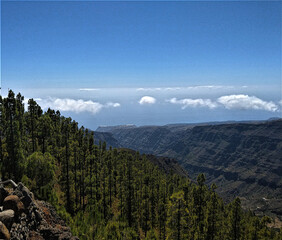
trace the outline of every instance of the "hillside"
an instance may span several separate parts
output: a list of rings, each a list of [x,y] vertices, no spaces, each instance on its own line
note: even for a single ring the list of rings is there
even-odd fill
[[[208,183],[216,183],[218,187],[218,192],[227,202],[237,196],[242,197],[243,204],[246,208],[250,208],[260,214],[266,213],[273,216],[278,216],[282,219],[282,205],[280,200],[282,196],[282,120],[274,120],[272,121],[244,123],[202,124],[201,126],[186,124],[146,127],[147,126],[128,129],[115,129],[111,132],[118,141],[122,147],[126,147],[148,153],[177,159],[181,165],[185,168],[192,179],[195,179],[198,174],[202,172],[206,174]]]
[[[106,142],[108,146],[110,146],[114,148],[118,148],[121,147],[118,141],[114,138],[112,133],[106,132],[101,132],[95,131],[94,134],[94,143],[97,145],[99,145],[100,142]]]
[[[188,177],[188,174],[186,170],[184,170],[183,166],[182,168],[179,164],[175,159],[166,157],[157,156],[150,154],[142,154],[143,157],[146,157],[147,161],[148,160],[155,165],[159,167],[160,170],[167,174],[176,174],[180,176],[187,177]],[[138,155],[139,153],[131,149],[127,149],[121,148],[117,151],[121,152],[124,151],[130,154],[134,155]]]
[[[23,184],[14,185],[14,189],[9,189],[0,188],[3,199],[3,213],[5,217],[10,216],[10,221],[2,217],[8,230],[0,223],[2,230],[9,231],[12,237],[0,235],[0,239],[22,239],[28,234],[33,239],[63,240],[73,238],[72,234],[83,240],[96,239],[115,240],[149,240],[156,239],[160,240],[205,239],[235,239],[242,238],[250,240],[255,239],[281,239],[282,230],[270,228],[268,224],[275,224],[269,217],[258,218],[253,213],[242,211],[240,198],[235,198],[230,204],[225,204],[215,191],[216,185],[206,186],[205,174],[199,174],[196,181],[192,182],[175,160],[167,157],[158,157],[147,155],[128,149],[106,147],[106,143],[100,141],[97,146],[94,141],[95,133],[82,126],[78,127],[78,123],[70,118],[63,117],[60,112],[49,109],[44,113],[39,105],[31,98],[28,102],[28,108],[25,112],[23,97],[19,94],[15,97],[14,93],[10,90],[7,98],[0,97],[0,160],[1,180],[12,179]],[[33,194],[26,190],[25,185]]]

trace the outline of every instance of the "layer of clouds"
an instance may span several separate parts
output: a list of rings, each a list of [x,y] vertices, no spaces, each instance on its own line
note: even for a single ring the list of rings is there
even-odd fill
[[[278,106],[274,103],[271,101],[268,102],[254,96],[250,96],[241,94],[237,95],[233,95],[223,96],[217,99],[218,102],[222,104],[225,108],[230,109],[237,109],[246,110],[250,109],[259,110],[263,110],[268,111],[275,112],[278,110]]]
[[[80,88],[79,91],[98,91],[101,89],[95,88]]]
[[[165,101],[173,104],[180,105],[182,109],[190,108],[203,108],[205,107],[209,109],[224,108],[230,110],[259,110],[271,112],[282,112],[282,100],[275,103],[271,101],[266,101],[259,98],[255,96],[251,96],[242,94],[233,95],[225,95],[213,100],[208,98],[191,98],[177,99],[175,97]],[[91,100],[87,100],[66,98],[37,98],[33,99],[45,110],[49,108],[61,111],[78,113],[87,112],[92,114],[96,114],[103,109],[108,108],[117,108],[121,106],[121,104],[117,102],[108,102],[104,103],[96,102]],[[151,96],[144,96],[137,102],[141,105],[152,105],[157,102],[156,98]],[[25,99],[25,106],[27,111],[27,105],[28,99]]]
[[[167,101],[173,104],[178,104],[182,105],[182,109],[184,109],[188,107],[207,107],[211,109],[213,109],[222,106],[226,108],[226,109],[253,110],[262,110],[267,111],[274,112],[278,111],[279,107],[274,102],[270,101],[265,101],[255,96],[251,96],[240,94],[236,95],[228,95],[219,97],[216,101],[212,101],[211,99],[201,99],[203,98],[195,99],[189,99],[191,98],[181,99],[171,98],[171,99]],[[281,100],[280,103],[281,105]]]
[[[61,111],[71,112],[80,113],[84,112],[88,112],[92,114],[96,114],[104,108],[113,108],[120,107],[120,103],[116,103],[110,102],[103,104],[89,100],[87,101],[80,99],[79,100],[64,98],[66,99],[55,98],[57,99],[50,98],[48,99],[43,99],[37,100],[39,105],[45,110],[49,108]]]
[[[139,100],[139,104],[143,105],[146,104],[155,104],[156,103],[156,99],[154,97],[148,96],[144,96]]]
[[[182,109],[184,109],[188,107],[194,107],[192,108],[201,107],[207,107],[211,109],[213,109],[217,107],[218,106],[216,102],[214,102],[209,99],[182,99],[178,100],[175,98],[173,98],[167,101],[173,104],[178,104],[182,105]]]
[[[190,90],[207,89],[232,89],[236,87],[232,86],[216,85],[215,85],[194,85],[196,86],[178,87],[165,87],[147,88],[137,88],[136,91],[169,91],[186,90]],[[242,86],[238,88],[247,88],[247,86]]]
[[[185,88],[177,87],[168,87],[162,88],[158,87],[156,88],[137,88],[136,91],[168,91],[173,90],[171,91],[176,90],[180,90]]]

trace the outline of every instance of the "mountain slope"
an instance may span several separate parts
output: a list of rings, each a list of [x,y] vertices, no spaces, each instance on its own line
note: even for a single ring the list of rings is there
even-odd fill
[[[281,199],[282,193],[282,120],[275,120],[273,121],[247,123],[217,124],[200,126],[182,125],[174,125],[146,127],[142,127],[127,129],[115,129],[111,132],[118,141],[121,146],[134,149],[143,152],[177,159],[181,165],[185,168],[192,179],[202,172],[206,174],[208,183],[214,182],[219,186],[218,191],[226,200],[230,200],[237,196],[241,196],[246,208],[250,207],[257,211],[271,213],[282,216],[282,206],[277,199]],[[268,199],[267,204],[263,199]]]
[[[100,140],[102,143],[105,142],[110,146],[114,147],[112,148],[117,148],[121,147],[118,141],[114,138],[112,133],[106,132],[99,132],[95,131],[94,134],[94,143],[97,145],[99,145]]]
[[[173,173],[171,165],[177,170],[178,164],[169,158],[151,156],[150,160],[145,156],[130,150],[106,148],[106,144],[95,145],[92,132],[82,127],[78,128],[78,123],[70,118],[62,117],[59,111],[48,109],[45,113],[33,99],[28,100],[28,112],[24,111],[23,98],[19,93],[15,99],[14,93],[10,90],[7,98],[0,98],[0,170],[2,180],[13,179],[17,182],[21,182],[33,192],[32,194],[21,184],[10,182],[15,190],[0,188],[0,204],[3,199],[3,208],[2,217],[8,217],[12,221],[0,220],[0,228],[5,230],[6,237],[0,234],[0,238],[10,239],[23,239],[31,230],[31,239],[71,239],[70,229],[57,217],[56,212],[60,215],[71,228],[72,234],[84,239],[196,239],[208,239],[211,235],[216,239],[237,239],[240,233],[246,239],[281,239],[281,233],[266,226],[271,219],[254,217],[252,212],[243,212],[241,208],[241,201],[237,198],[230,204],[224,204],[222,199],[215,193],[215,185],[209,187],[205,185],[205,176],[201,173],[197,178],[197,184],[182,176]],[[152,140],[160,134],[168,134],[171,130],[160,131],[156,128],[157,135],[153,134]],[[55,208],[46,203],[36,201],[32,204],[33,194],[38,199],[50,202]],[[157,150],[168,150],[165,148],[159,148],[155,145]],[[184,132],[176,126],[177,132]],[[161,168],[152,163],[158,164]]]

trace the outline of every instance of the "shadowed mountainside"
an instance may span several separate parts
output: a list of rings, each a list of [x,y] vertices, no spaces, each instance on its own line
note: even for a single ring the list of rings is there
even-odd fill
[[[276,120],[261,122],[229,123],[231,122],[204,124],[175,124],[163,126],[149,126],[125,128],[110,128],[109,131],[122,147],[138,150],[142,153],[147,153],[177,159],[180,164],[185,168],[192,179],[202,172],[206,174],[208,183],[216,183],[218,187],[218,192],[228,202],[236,196],[240,196],[245,208],[250,208],[259,214],[267,213],[269,215],[282,217],[282,204],[281,204],[282,192],[282,120]]]
[[[100,140],[102,142],[106,142],[108,145],[114,147],[112,148],[117,148],[121,147],[121,146],[118,141],[114,138],[112,133],[106,132],[99,132],[95,131],[94,134],[95,138],[94,136],[94,143],[97,145],[99,145]]]
[[[181,167],[177,161],[175,159],[167,157],[157,156],[150,154],[145,154],[141,155],[139,156],[141,157],[144,155],[145,155],[146,159],[147,159],[151,162],[156,165],[167,174],[171,173],[175,173],[181,176],[188,177],[188,174],[186,170]],[[121,151],[125,151],[133,155],[137,154],[135,153],[137,152],[131,149],[122,148],[118,150]]]

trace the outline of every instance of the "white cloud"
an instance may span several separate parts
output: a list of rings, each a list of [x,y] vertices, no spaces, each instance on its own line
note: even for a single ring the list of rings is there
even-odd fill
[[[223,87],[224,86],[216,85],[198,85],[194,86],[190,86],[186,88],[188,89],[218,89]],[[230,86],[225,86],[228,87]]]
[[[282,106],[282,100],[279,101],[280,106]]]
[[[168,87],[163,89],[166,91],[173,91],[180,90],[183,88],[179,87]]]
[[[250,109],[258,110],[262,110],[274,112],[278,110],[278,106],[274,103],[271,101],[268,102],[254,96],[251,96],[240,94],[236,95],[233,95],[223,96],[217,99],[218,102],[228,109],[241,109],[245,110]]]
[[[137,88],[136,91],[159,91],[163,90],[163,88]]]
[[[104,106],[109,107],[114,107],[114,108],[122,106],[119,104],[121,103],[114,103],[110,102],[108,103]]]
[[[144,104],[155,104],[156,103],[156,99],[154,97],[148,96],[144,96],[139,100],[139,104],[143,105]]]
[[[89,101],[85,101],[80,99],[79,100],[69,99],[56,99],[52,102],[48,102],[51,103],[51,108],[53,108],[60,111],[71,111],[76,113],[85,112],[89,112],[93,114],[95,114],[99,112],[102,109],[103,105],[97,102],[94,102],[90,100]]]
[[[95,88],[81,88],[78,90],[83,91],[98,91],[101,89]]]
[[[147,88],[137,88],[136,91],[170,91],[183,90],[188,89],[201,88],[205,88],[208,86],[190,86],[188,87],[163,87]]]
[[[145,91],[147,89],[143,88],[137,88],[136,91]]]
[[[235,87],[236,86],[220,85],[193,85],[195,86],[170,87],[164,87],[146,88],[137,88],[136,91],[171,91],[188,90],[209,90],[226,89],[234,89]],[[245,88],[248,86],[240,86],[242,87],[237,87],[240,88]]]
[[[188,107],[207,107],[211,109],[214,109],[218,107],[223,106],[227,109],[232,109],[251,110],[249,109],[256,110],[261,110],[274,112],[278,111],[278,106],[274,103],[272,101],[268,101],[268,102],[254,96],[251,96],[240,94],[236,95],[232,95],[222,96],[217,99],[217,101],[213,101],[210,99],[201,99],[203,98],[197,99],[181,99],[173,98],[167,101],[173,104],[177,104],[182,105],[182,109],[184,109]],[[281,99],[280,104],[282,107],[282,101]]]
[[[86,101],[85,101],[81,99],[77,100],[73,99],[67,99],[69,98],[64,99],[56,98],[57,99],[50,98],[49,99],[45,99],[38,101],[40,106],[44,109],[50,108],[53,109],[61,111],[76,112],[74,113],[88,112],[92,114],[96,114],[104,108],[115,107],[113,108],[120,107],[120,103],[114,103],[110,102],[105,104],[102,104],[98,102],[94,102],[90,100]]]
[[[173,98],[167,101],[173,104],[178,104],[182,105],[182,109],[184,109],[188,107],[195,107],[193,108],[200,107],[207,107],[211,109],[213,109],[217,107],[218,106],[216,102],[214,102],[209,99],[182,99],[178,100],[175,98]]]

